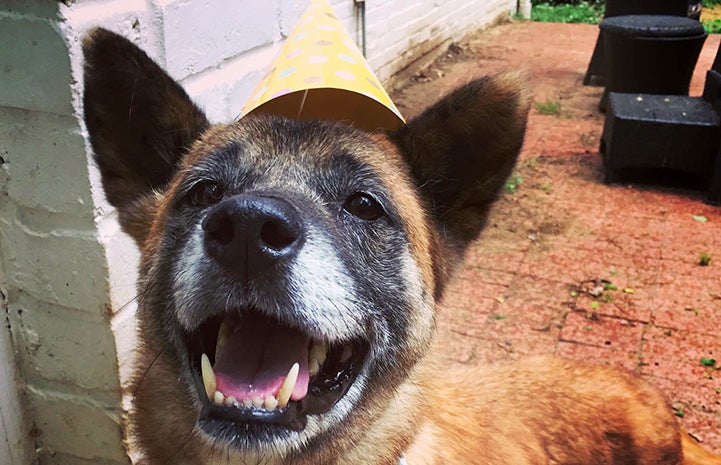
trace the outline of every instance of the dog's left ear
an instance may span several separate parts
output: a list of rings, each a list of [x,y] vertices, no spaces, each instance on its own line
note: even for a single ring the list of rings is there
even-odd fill
[[[514,166],[522,145],[531,98],[520,76],[515,74],[502,74],[473,81],[458,89],[429,108],[391,136],[400,149],[408,164],[417,186],[439,231],[446,233],[443,242],[453,250],[461,254],[469,243],[477,237],[485,224],[490,207],[504,185]]]

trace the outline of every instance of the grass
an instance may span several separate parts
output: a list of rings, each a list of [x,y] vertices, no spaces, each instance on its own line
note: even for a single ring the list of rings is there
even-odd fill
[[[707,33],[712,34],[716,34],[721,33],[721,19],[713,19],[715,20],[702,21],[702,24]]]
[[[515,173],[508,179],[505,185],[505,190],[511,193],[515,193],[523,182],[523,179],[521,175],[517,173]]]
[[[702,21],[703,26],[707,33],[712,34],[721,33],[721,19],[710,20]],[[703,0],[702,4],[704,8],[712,8],[721,5],[721,0]]]
[[[536,102],[534,105],[535,109],[541,114],[544,115],[561,116],[561,103],[558,101],[547,101],[545,102]]]
[[[531,14],[532,21],[547,22],[572,23],[583,23],[596,24],[602,19],[603,15],[602,8],[597,7],[587,2],[581,2],[576,5],[567,4],[553,5],[545,3],[540,3],[533,6]]]
[[[581,23],[598,24],[603,18],[603,5],[582,1],[575,5],[571,4],[560,4],[554,5],[547,3],[537,3],[533,5],[531,16],[532,21],[547,22],[570,23]],[[715,19],[713,20],[701,21],[707,33],[712,34],[721,33],[721,19]],[[721,5],[721,0],[703,0],[703,8],[711,8]]]
[[[712,258],[712,256],[706,252],[702,252],[699,257],[699,265],[702,266],[707,266],[709,265]]]

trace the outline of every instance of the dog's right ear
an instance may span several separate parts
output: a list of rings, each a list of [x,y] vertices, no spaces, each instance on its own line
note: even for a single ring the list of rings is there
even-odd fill
[[[154,192],[163,189],[174,174],[182,157],[190,146],[209,125],[205,116],[192,102],[184,90],[138,47],[123,37],[103,29],[93,29],[83,41],[84,64],[84,111],[86,124],[108,201],[118,209],[121,225],[139,244],[143,243],[150,227],[150,216],[154,207]]]

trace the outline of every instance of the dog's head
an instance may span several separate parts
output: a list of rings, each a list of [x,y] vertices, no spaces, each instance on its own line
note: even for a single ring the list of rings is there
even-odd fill
[[[395,134],[365,133],[340,123],[300,122],[269,116],[247,117],[232,124],[212,127],[177,84],[132,43],[108,31],[94,30],[85,41],[85,119],[108,200],[117,208],[122,226],[137,242],[142,256],[138,288],[140,341],[133,421],[138,442],[151,463],[183,463],[255,457],[287,463],[318,463],[359,441],[366,425],[382,413],[423,353],[432,337],[435,301],[441,296],[451,268],[482,228],[490,206],[514,164],[522,142],[529,100],[516,79],[507,76],[475,80],[443,99]]]

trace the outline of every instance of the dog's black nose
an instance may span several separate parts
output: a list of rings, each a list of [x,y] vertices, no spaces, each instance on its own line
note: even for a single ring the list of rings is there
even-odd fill
[[[296,208],[288,201],[275,197],[256,195],[237,195],[221,202],[213,208],[203,222],[205,248],[209,255],[225,268],[238,273],[245,278],[294,257],[302,245],[304,237],[303,224]]]

